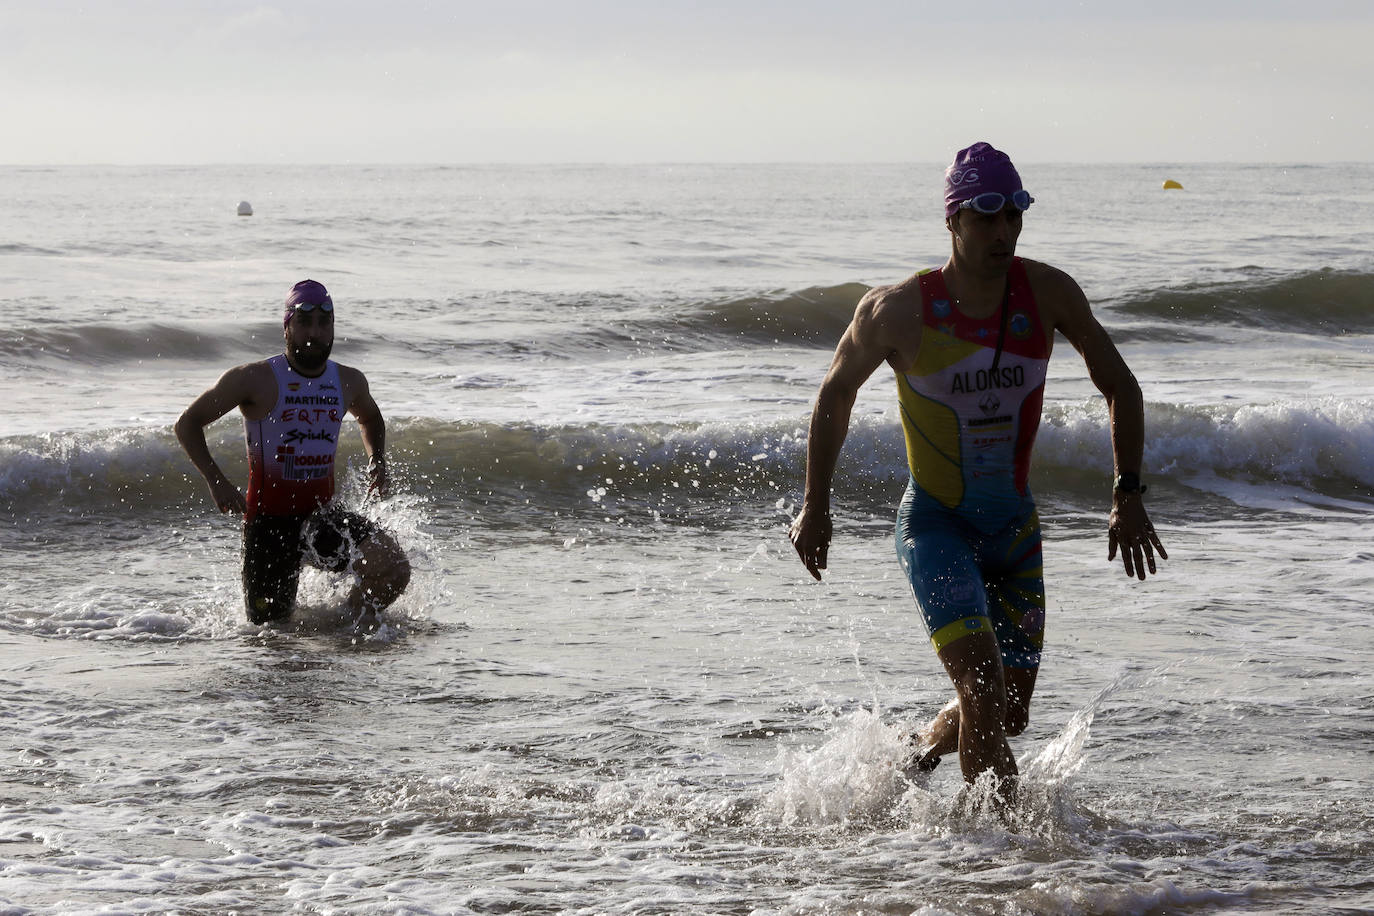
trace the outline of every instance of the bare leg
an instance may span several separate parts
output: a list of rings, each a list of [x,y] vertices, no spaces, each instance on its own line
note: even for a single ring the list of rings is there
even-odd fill
[[[1000,655],[995,637],[989,632],[978,632],[949,643],[940,653],[940,658],[954,684],[959,707],[958,742],[960,765],[966,782],[974,782],[983,772],[990,771],[1003,780],[1017,776],[1017,765],[1006,739],[1006,691]]]
[[[916,737],[917,750],[914,765],[919,770],[932,770],[940,758],[959,749],[960,718],[960,699],[956,695]],[[1003,668],[1003,678],[1006,694],[1005,733],[1009,738],[1021,734],[1028,725],[1030,704],[1039,668]]]
[[[404,552],[392,536],[382,531],[378,531],[358,545],[361,556],[355,561],[353,568],[358,578],[347,599],[357,618],[356,628],[364,632],[376,629],[380,612],[393,603],[404,591],[410,581],[411,569]]]
[[[932,770],[943,756],[958,751],[959,701],[957,697],[948,703],[932,721],[915,736],[916,754],[914,765],[919,770]]]

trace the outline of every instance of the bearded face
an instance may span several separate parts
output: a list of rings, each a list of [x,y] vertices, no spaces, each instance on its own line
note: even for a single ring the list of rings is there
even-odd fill
[[[333,314],[316,309],[308,312],[299,311],[293,314],[284,331],[286,353],[292,366],[303,374],[314,375],[322,371],[331,352],[334,339]]]
[[[309,340],[302,344],[289,346],[289,351],[296,366],[306,374],[313,374],[323,369],[332,349],[332,341],[319,344]]]

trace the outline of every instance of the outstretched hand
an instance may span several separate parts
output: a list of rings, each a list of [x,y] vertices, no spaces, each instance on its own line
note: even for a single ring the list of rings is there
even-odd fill
[[[1143,581],[1146,577],[1146,568],[1151,575],[1157,572],[1154,554],[1157,550],[1161,559],[1169,558],[1149,519],[1140,494],[1115,491],[1109,522],[1109,561],[1114,560],[1119,546],[1126,576],[1134,576]]]
[[[813,577],[818,581],[822,580],[820,570],[827,568],[827,554],[832,535],[832,525],[829,512],[824,510],[810,512],[804,504],[801,510],[790,526],[789,536],[802,562]]]

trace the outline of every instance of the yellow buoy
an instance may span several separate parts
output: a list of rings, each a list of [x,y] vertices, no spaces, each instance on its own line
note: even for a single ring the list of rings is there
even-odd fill
[[[1171,179],[1163,181],[1163,189],[1167,190],[1170,189],[1182,189],[1182,185],[1176,181]]]

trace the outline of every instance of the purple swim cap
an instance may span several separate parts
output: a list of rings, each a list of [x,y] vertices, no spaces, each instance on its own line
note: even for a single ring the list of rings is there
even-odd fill
[[[325,311],[332,312],[333,306],[332,299],[323,284],[310,279],[306,279],[295,284],[286,298],[283,325],[287,325],[298,307],[304,305],[321,307]]]
[[[985,192],[999,192],[1006,194],[1022,189],[1021,179],[1008,156],[985,142],[980,141],[958,152],[953,162],[945,171],[945,217],[951,217],[956,213],[960,203]]]

